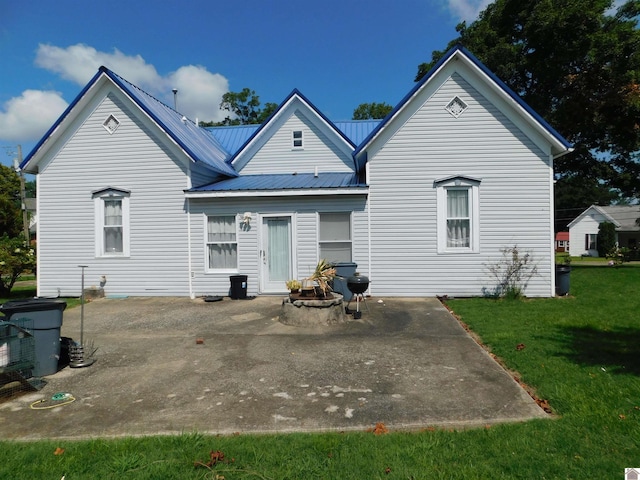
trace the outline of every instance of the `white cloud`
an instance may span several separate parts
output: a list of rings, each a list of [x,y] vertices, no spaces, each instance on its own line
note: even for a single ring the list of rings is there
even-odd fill
[[[82,86],[91,79],[102,65],[169,105],[173,106],[173,87],[178,89],[177,105],[180,112],[193,120],[220,121],[228,114],[219,110],[222,95],[229,90],[228,80],[222,75],[209,72],[204,66],[185,65],[164,76],[159,74],[154,66],[147,63],[141,55],[128,56],[116,49],[111,53],[98,51],[93,47],[82,44],[73,45],[66,48],[41,44],[36,52],[35,65]],[[12,142],[19,141],[37,141],[52,125],[68,105],[59,92],[34,90],[25,90],[20,96],[10,99],[0,111],[0,140]]]
[[[219,106],[222,96],[229,91],[228,81],[223,75],[210,73],[204,67],[189,65],[180,68],[169,75],[164,83],[166,87],[163,92],[171,92],[171,88],[177,88],[177,109],[182,112],[193,120],[220,121],[229,113],[220,111]],[[160,98],[170,105],[167,99],[168,93],[164,93]]]
[[[447,0],[448,7],[453,16],[460,21],[465,21],[470,23],[477,19],[480,12],[484,10],[493,0]]]
[[[15,97],[6,102],[0,112],[0,129],[2,140],[12,142],[33,141],[38,139],[52,126],[68,105],[59,92],[51,91],[25,90],[19,97]]]
[[[41,44],[38,49],[35,62],[39,66],[83,86],[88,82],[101,66],[105,66],[120,76],[173,107],[173,88],[178,88],[178,110],[193,120],[197,119],[220,121],[226,116],[219,109],[222,95],[229,90],[228,81],[224,76],[207,71],[205,67],[192,65],[184,66],[165,76],[161,76],[153,65],[148,64],[141,55],[129,56],[116,49],[111,53],[101,52],[90,46],[82,44],[73,45],[66,48]]]

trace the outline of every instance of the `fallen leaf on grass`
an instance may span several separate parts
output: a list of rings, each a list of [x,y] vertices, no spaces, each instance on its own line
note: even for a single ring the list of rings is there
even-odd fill
[[[54,450],[54,455],[62,455],[65,451],[65,449],[58,447]]]
[[[385,474],[387,474],[391,473],[391,469],[390,467],[386,467],[385,470]]]
[[[388,433],[388,429],[386,427],[383,422],[378,422],[374,428],[367,430],[377,435],[379,435]]]
[[[626,416],[624,414],[620,414],[619,417],[619,419],[624,420],[626,419]]]
[[[201,466],[205,467],[210,468],[221,462],[228,463],[230,461],[225,460],[225,456],[223,452],[218,450],[216,451],[210,451],[210,458],[209,462],[205,463],[201,461],[194,462],[194,466]],[[233,462],[236,460],[232,457],[231,462]]]
[[[516,350],[520,351],[521,350],[522,350],[526,347],[524,343],[521,343],[516,346]]]

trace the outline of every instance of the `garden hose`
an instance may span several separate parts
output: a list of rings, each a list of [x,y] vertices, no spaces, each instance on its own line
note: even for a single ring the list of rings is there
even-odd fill
[[[40,410],[49,409],[69,404],[75,401],[76,399],[71,393],[60,392],[55,394],[51,397],[51,401],[56,402],[61,402],[52,405],[40,406],[36,406],[49,401],[46,399],[42,399],[34,402],[30,404],[30,408],[36,410]]]

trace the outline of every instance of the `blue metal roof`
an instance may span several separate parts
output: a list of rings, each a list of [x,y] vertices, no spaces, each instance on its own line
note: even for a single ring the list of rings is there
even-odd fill
[[[253,124],[251,125],[228,126],[212,127],[205,127],[210,133],[226,151],[233,155],[251,138],[261,125]],[[368,136],[371,132],[382,120],[351,120],[349,121],[340,121],[332,123],[339,131],[355,145],[357,145]]]
[[[249,125],[228,126],[212,127],[204,127],[230,155],[235,154],[255,132],[260,126],[259,124],[253,124]]]
[[[245,175],[190,189],[188,192],[218,192],[241,191],[299,190],[304,189],[349,188],[367,188],[365,184],[359,182],[357,175],[353,173],[333,172],[321,172],[316,177],[313,173],[295,174],[279,174]]]
[[[378,119],[379,120],[355,120],[335,122],[336,127],[342,131],[352,142],[354,145],[358,145],[383,121]]]
[[[217,172],[229,176],[236,176],[237,172],[224,161],[229,156],[219,142],[205,130],[201,128],[178,112],[111,71],[104,66],[99,69],[108,76],[164,130],[194,161],[204,163]]]

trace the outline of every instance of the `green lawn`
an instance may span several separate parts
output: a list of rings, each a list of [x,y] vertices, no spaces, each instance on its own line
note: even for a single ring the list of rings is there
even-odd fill
[[[35,286],[31,285],[23,285],[19,283],[12,288],[9,297],[0,297],[0,304],[2,304],[9,301],[32,298],[37,295],[37,290]],[[60,298],[67,303],[67,308],[71,308],[80,304],[80,298]],[[35,276],[20,277],[20,281],[35,281]]]
[[[566,298],[507,301],[484,299],[450,300],[449,305],[498,357],[552,407],[556,418],[461,431],[431,430],[410,433],[394,432],[378,436],[370,432],[320,434],[207,436],[191,432],[180,436],[80,441],[0,442],[0,478],[49,479],[133,479],[351,479],[624,479],[624,467],[640,467],[640,325],[640,267],[626,265],[620,268],[600,267],[571,267],[571,296]],[[227,461],[209,468],[193,466],[195,461],[207,462],[210,450],[223,452]]]

